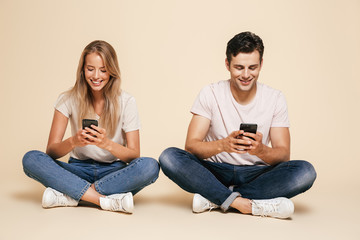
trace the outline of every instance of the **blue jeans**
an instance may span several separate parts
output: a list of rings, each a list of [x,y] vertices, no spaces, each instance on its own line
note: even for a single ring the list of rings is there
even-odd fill
[[[146,186],[156,181],[159,173],[159,164],[155,159],[142,157],[134,160],[127,164],[121,161],[117,161],[112,163],[103,163],[92,160],[78,160],[71,157],[67,163],[53,159],[45,153],[38,151],[30,151],[23,156],[23,167],[26,175],[40,182],[46,187],[50,187],[58,191],[66,194],[78,201],[93,183],[97,192],[104,195],[109,195],[117,193],[131,192],[135,194]]]
[[[268,199],[278,197],[284,197],[291,198],[309,189],[312,185],[316,178],[316,173],[314,167],[308,162],[302,160],[283,162],[273,166],[260,166],[256,165],[250,166],[241,166],[224,163],[217,163],[201,160],[189,152],[176,148],[167,148],[161,155],[159,159],[160,165],[165,175],[186,191],[193,193],[198,193],[212,202],[220,206],[225,212],[236,197],[240,196],[250,199]]]

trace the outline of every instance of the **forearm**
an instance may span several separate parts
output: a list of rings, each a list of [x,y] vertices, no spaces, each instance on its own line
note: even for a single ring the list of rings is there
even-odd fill
[[[125,162],[130,162],[135,159],[139,157],[140,157],[140,151],[136,149],[132,149],[127,147],[125,147],[122,145],[109,140],[109,141],[106,145],[105,149],[111,153],[113,155],[119,159]]]
[[[73,139],[72,137],[69,138],[63,141],[62,142],[49,144],[47,147],[46,153],[51,157],[54,159],[57,159],[62,157],[69,153],[74,148]]]
[[[216,141],[207,142],[203,141],[199,141],[187,142],[185,146],[185,150],[193,154],[199,158],[202,159],[206,159],[213,156],[218,154],[224,151],[222,140],[218,140]]]
[[[281,162],[289,161],[290,159],[290,152],[287,148],[283,147],[272,148],[264,145],[263,148],[263,150],[259,153],[255,155],[265,162],[271,165],[275,165]]]

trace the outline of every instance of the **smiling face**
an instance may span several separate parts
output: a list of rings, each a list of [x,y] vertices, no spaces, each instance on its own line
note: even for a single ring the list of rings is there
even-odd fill
[[[87,82],[91,88],[93,92],[101,92],[106,84],[109,82],[110,76],[105,67],[103,60],[99,54],[95,52],[89,54],[85,56],[84,72],[85,78]]]
[[[249,95],[255,95],[256,91],[256,82],[259,76],[262,64],[262,60],[260,61],[260,53],[256,50],[250,53],[239,53],[234,57],[233,55],[230,64],[226,58],[226,66],[230,73],[230,77],[231,87],[237,94],[245,93]]]

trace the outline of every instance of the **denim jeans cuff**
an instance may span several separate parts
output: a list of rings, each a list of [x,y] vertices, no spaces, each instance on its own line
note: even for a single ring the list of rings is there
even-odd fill
[[[82,197],[85,193],[91,186],[91,185],[90,183],[86,183],[86,184],[80,193],[74,198],[72,198],[79,202],[80,201]]]
[[[227,211],[231,204],[235,199],[237,197],[242,195],[238,192],[232,192],[230,196],[224,201],[220,207],[222,207],[220,208],[224,210],[222,211]]]

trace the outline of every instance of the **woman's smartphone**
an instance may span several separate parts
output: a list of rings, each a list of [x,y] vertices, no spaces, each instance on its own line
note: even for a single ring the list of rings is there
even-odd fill
[[[256,134],[257,130],[257,124],[245,123],[241,123],[240,128],[240,130],[244,130],[242,131],[252,133]],[[256,139],[249,137],[250,138],[254,140]]]
[[[82,122],[82,128],[85,129],[87,127],[96,131],[96,130],[91,127],[91,125],[99,126],[98,125],[98,121],[93,119],[83,119]],[[96,137],[95,135],[92,137]],[[89,132],[86,133],[89,134]]]
[[[98,126],[98,121],[93,119],[83,119],[82,122],[82,128],[85,129],[87,127],[92,129],[91,126],[92,125]]]

